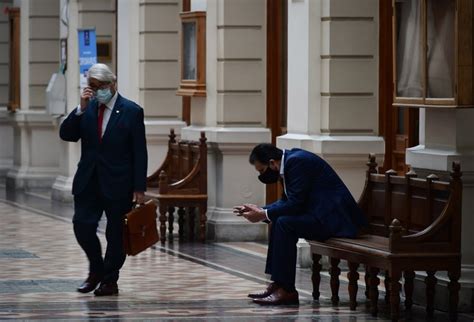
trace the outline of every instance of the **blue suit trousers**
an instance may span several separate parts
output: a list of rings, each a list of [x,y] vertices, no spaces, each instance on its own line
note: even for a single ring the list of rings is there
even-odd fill
[[[123,246],[123,225],[124,215],[130,211],[132,207],[132,195],[128,198],[117,200],[112,200],[105,197],[101,190],[98,178],[95,171],[85,189],[80,193],[74,196],[74,203],[75,213],[73,219],[74,231],[77,241],[86,254],[90,263],[89,268],[90,272],[103,276],[102,282],[107,283],[117,282],[119,277],[119,272],[125,261],[126,257]],[[99,222],[104,211],[107,219],[106,232],[107,245],[105,257],[102,257],[102,251],[100,242],[97,235],[97,230]]]
[[[295,277],[296,271],[297,249],[296,245],[299,238],[302,238],[321,241],[325,240],[329,238],[329,233],[313,215],[295,215],[291,216],[279,216],[276,221],[271,223],[271,229],[269,241],[267,257],[265,273],[271,275],[271,279],[286,290],[291,291],[295,291]]]

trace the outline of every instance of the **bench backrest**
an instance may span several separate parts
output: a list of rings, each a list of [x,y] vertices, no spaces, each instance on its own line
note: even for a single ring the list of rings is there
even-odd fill
[[[147,187],[158,187],[159,183],[159,175],[163,170],[166,174],[168,183],[171,184],[178,182],[187,176],[194,168],[199,167],[207,166],[207,150],[206,139],[204,133],[201,133],[201,137],[200,141],[180,140],[176,140],[174,129],[170,129],[167,155],[161,166],[150,176],[147,179]]]
[[[436,239],[447,241],[458,237],[452,236],[453,232],[460,230],[460,209],[461,188],[462,190],[460,167],[458,163],[454,163],[450,182],[440,181],[436,175],[430,175],[424,179],[418,178],[412,170],[404,176],[397,176],[395,170],[390,170],[383,174],[377,174],[375,156],[371,154],[369,158],[367,176],[364,191],[359,201],[359,205],[367,215],[369,223],[368,233],[388,237],[390,233],[390,226],[394,219],[398,219],[406,234],[411,234],[422,231],[428,228],[446,212],[453,212],[452,220],[447,223],[445,229],[437,234]]]

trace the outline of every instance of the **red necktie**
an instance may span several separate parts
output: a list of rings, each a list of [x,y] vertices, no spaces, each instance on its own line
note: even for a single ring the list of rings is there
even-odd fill
[[[105,104],[101,104],[99,107],[98,124],[98,138],[100,143],[101,143],[102,137],[102,132],[103,134],[102,127],[103,119],[105,108],[106,110],[106,106]]]

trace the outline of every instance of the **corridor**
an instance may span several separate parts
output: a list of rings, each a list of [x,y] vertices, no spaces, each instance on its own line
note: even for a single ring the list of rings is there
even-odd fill
[[[330,303],[330,289],[327,274],[323,276],[322,297],[320,304],[311,300],[310,269],[298,269],[297,284],[300,294],[301,306],[271,307],[258,307],[246,298],[247,293],[264,287],[266,278],[263,274],[265,254],[265,245],[257,243],[182,243],[174,242],[163,247],[159,245],[135,257],[129,257],[121,271],[119,296],[98,298],[91,294],[76,293],[75,289],[87,273],[87,261],[75,240],[70,222],[72,208],[70,204],[52,202],[48,196],[49,191],[41,191],[21,193],[7,193],[1,187],[0,202],[0,320],[18,319],[25,320],[112,320],[187,321],[382,321],[389,318],[384,306],[378,319],[371,317],[361,297],[357,311],[350,312],[344,281],[341,282],[341,305],[333,308]],[[424,320],[424,309],[416,305],[409,320],[416,321]],[[448,316],[438,311],[434,321],[445,321]],[[472,321],[472,317],[461,315],[459,321]],[[104,246],[104,234],[100,233],[101,238]],[[358,294],[363,297],[363,286]]]

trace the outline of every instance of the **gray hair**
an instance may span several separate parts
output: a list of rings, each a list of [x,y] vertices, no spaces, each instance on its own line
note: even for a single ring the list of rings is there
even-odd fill
[[[98,81],[108,83],[112,83],[116,81],[116,76],[110,69],[107,65],[101,63],[97,63],[97,64],[92,65],[88,71],[88,79],[91,78],[97,79]]]

